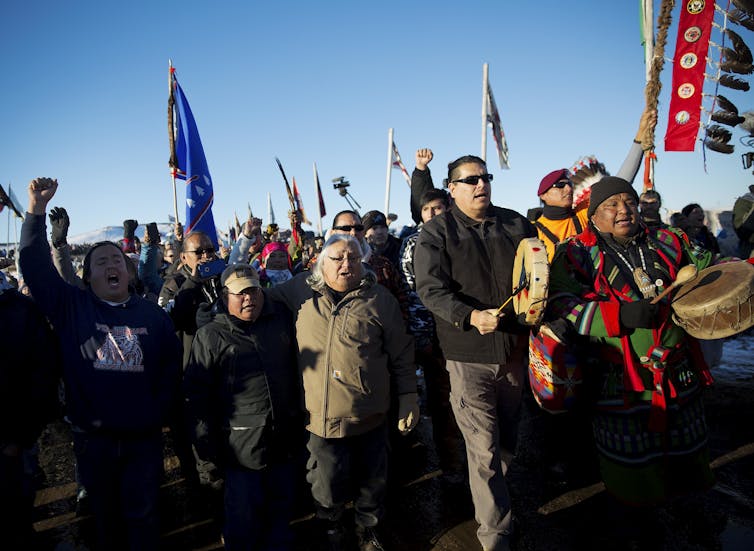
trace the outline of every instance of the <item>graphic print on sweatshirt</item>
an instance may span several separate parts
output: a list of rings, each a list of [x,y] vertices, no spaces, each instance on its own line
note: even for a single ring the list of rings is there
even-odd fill
[[[96,352],[96,358],[93,365],[94,369],[115,371],[144,372],[143,357],[143,352],[138,335],[147,335],[147,328],[133,328],[126,326],[117,326],[111,327],[98,323],[95,328],[107,334]]]

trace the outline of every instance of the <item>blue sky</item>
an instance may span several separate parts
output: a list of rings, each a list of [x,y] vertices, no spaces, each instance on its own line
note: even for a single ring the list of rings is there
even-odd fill
[[[500,170],[489,134],[487,159],[494,176],[493,202],[524,212],[537,204],[536,189],[543,175],[591,153],[617,172],[635,134],[644,102],[644,68],[636,0],[563,2],[447,1],[220,1],[144,2],[7,0],[0,19],[0,67],[3,77],[0,108],[0,184],[11,184],[24,204],[26,183],[36,176],[57,177],[61,185],[53,203],[69,210],[72,235],[136,217],[141,223],[166,221],[173,208],[166,123],[168,58],[173,62],[196,119],[214,183],[216,224],[225,226],[235,210],[243,218],[247,202],[266,219],[266,193],[270,190],[277,219],[284,219],[288,201],[274,158],[279,156],[289,177],[296,177],[308,214],[316,212],[311,163],[317,162],[328,215],[323,224],[348,205],[332,187],[331,178],[345,175],[362,210],[383,209],[389,127],[409,172],[416,148],[431,147],[436,155],[431,167],[439,183],[449,162],[463,154],[480,154],[482,66],[486,63],[510,149],[511,170]],[[665,153],[663,147],[672,66],[665,62],[657,132],[656,186],[671,211],[695,201],[710,209],[728,208],[754,179],[741,165],[740,154],[752,149],[738,143],[744,131],[734,130],[735,154],[708,153],[706,174],[700,145],[694,153]],[[398,171],[392,172],[391,210],[399,215],[397,225],[410,224],[408,187]],[[722,89],[741,111],[753,110],[751,94]],[[672,57],[675,46],[675,26],[669,35],[666,57]],[[184,192],[179,182],[180,218],[184,220]],[[0,241],[6,240],[6,216],[0,218]],[[754,48],[751,31],[734,27]]]

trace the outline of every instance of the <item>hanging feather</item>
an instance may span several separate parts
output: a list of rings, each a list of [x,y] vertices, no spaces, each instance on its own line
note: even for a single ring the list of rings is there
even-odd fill
[[[719,142],[713,139],[707,138],[703,141],[704,146],[713,151],[726,154],[730,154],[734,152],[734,146],[726,143]]]
[[[754,0],[732,0],[732,2],[738,9],[752,17],[754,17]]]
[[[720,110],[713,113],[712,112],[711,119],[715,122],[733,127],[743,122],[745,118],[736,114],[725,111]]]
[[[738,9],[732,9],[728,14],[729,20],[746,28],[749,30],[754,31],[754,15],[750,15],[743,11]]]
[[[736,106],[729,100],[724,96],[718,94],[716,97],[716,103],[718,107],[722,110],[729,112],[735,115],[738,115],[738,110]]]
[[[705,132],[707,137],[719,143],[727,143],[731,140],[732,136],[732,132],[725,128],[719,125],[711,125],[706,128]]]
[[[719,81],[720,85],[725,86],[725,87],[738,90],[749,91],[750,87],[749,83],[741,79],[728,74],[724,74],[720,76]]]
[[[753,62],[752,53],[740,35],[730,29],[726,29],[726,34],[730,40],[733,47],[737,55],[737,59],[742,62],[751,64]]]
[[[571,169],[571,174],[570,178],[573,183],[573,203],[575,208],[588,199],[591,191],[591,186],[609,174],[603,163],[599,162],[594,156],[585,156],[578,160]]]
[[[754,70],[752,63],[739,60],[738,55],[735,51],[729,48],[720,48],[723,56],[723,61],[719,64],[722,71],[730,72],[740,74],[751,74]]]

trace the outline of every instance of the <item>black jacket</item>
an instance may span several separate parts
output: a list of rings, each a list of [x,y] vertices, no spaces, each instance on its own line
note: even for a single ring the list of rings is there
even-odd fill
[[[303,447],[303,428],[300,386],[295,356],[296,352],[291,313],[283,306],[266,297],[260,317],[253,323],[245,323],[223,312],[197,331],[184,377],[184,393],[197,451],[201,457],[220,465],[238,465],[252,469],[259,469],[289,457]]]
[[[2,353],[0,364],[0,448],[11,442],[29,448],[36,440],[47,422],[51,421],[59,413],[57,391],[61,368],[58,342],[46,319],[32,300],[20,294],[14,288],[0,292],[0,349]]]
[[[527,329],[517,324],[510,303],[496,333],[482,336],[470,323],[471,312],[475,309],[483,310],[500,307],[511,294],[513,265],[518,244],[524,238],[537,236],[536,229],[525,217],[514,211],[490,205],[484,222],[475,222],[454,205],[451,209],[427,222],[419,235],[414,257],[417,289],[422,302],[435,316],[439,340],[446,358],[452,360],[481,363],[505,363],[510,353],[514,334],[523,332]]]

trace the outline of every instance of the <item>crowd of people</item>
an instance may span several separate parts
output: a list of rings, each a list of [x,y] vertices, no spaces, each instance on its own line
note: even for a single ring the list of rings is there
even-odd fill
[[[386,213],[341,211],[323,237],[307,239],[294,212],[290,241],[280,240],[278,229],[250,216],[229,247],[220,247],[216,237],[176,227],[174,239],[164,244],[155,224],[148,224],[142,241],[135,237],[136,219],[125,219],[123,240],[88,246],[80,271],[75,270],[66,236],[70,222],[64,208],[49,208],[59,183],[54,178],[35,178],[28,187],[29,203],[21,234],[18,281],[0,280],[1,332],[9,351],[26,351],[0,367],[0,525],[8,540],[21,547],[29,542],[31,501],[22,461],[47,423],[62,416],[71,427],[78,484],[89,500],[96,527],[95,549],[158,549],[158,493],[163,473],[163,427],[167,427],[191,497],[221,494],[222,537],[226,549],[292,549],[291,525],[298,484],[305,481],[330,549],[384,550],[385,516],[405,451],[420,417],[419,367],[426,385],[426,402],[441,468],[450,483],[469,484],[481,546],[486,551],[509,550],[517,529],[506,474],[516,455],[532,327],[523,322],[510,302],[514,260],[522,240],[541,238],[550,264],[550,298],[542,321],[562,340],[588,339],[584,395],[578,411],[548,421],[547,468],[567,478],[576,463],[593,463],[625,518],[658,502],[711,486],[702,393],[710,382],[709,361],[698,342],[674,322],[665,292],[685,264],[702,269],[724,260],[697,204],[687,205],[675,227],[660,220],[661,195],[652,189],[638,195],[632,184],[642,157],[640,134],[656,123],[656,112],[644,111],[637,136],[620,171],[593,184],[589,201],[574,206],[571,174],[565,167],[546,174],[533,194],[543,203],[534,219],[491,203],[492,177],[483,159],[469,154],[449,163],[444,187],[435,187],[430,172],[432,150],[418,149],[411,184],[411,211],[416,225],[403,240],[391,233]],[[563,440],[591,425],[575,450]],[[60,380],[66,394],[62,404],[57,392]]]

